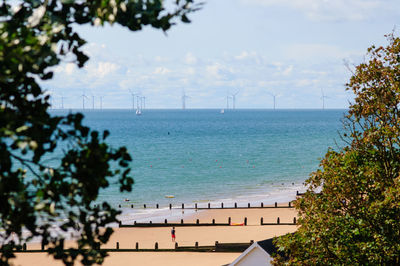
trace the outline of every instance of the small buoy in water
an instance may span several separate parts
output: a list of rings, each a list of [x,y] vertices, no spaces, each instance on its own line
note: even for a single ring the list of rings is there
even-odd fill
[[[130,200],[126,198],[125,201],[125,202],[129,202]]]
[[[174,198],[174,195],[165,195],[165,198]]]

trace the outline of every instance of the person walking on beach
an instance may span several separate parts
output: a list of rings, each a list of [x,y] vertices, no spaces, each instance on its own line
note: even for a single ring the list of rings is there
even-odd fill
[[[175,242],[175,228],[174,226],[171,230],[172,243],[173,242]]]

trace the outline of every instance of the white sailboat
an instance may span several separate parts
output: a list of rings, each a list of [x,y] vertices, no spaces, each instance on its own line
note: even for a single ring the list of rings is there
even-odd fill
[[[224,109],[221,109],[220,113],[223,114],[224,114]]]

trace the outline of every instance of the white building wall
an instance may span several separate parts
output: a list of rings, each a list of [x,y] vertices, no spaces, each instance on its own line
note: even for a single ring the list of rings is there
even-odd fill
[[[234,266],[258,266],[271,265],[270,260],[271,262],[271,258],[268,253],[267,253],[259,248],[261,247],[255,247],[236,263]]]

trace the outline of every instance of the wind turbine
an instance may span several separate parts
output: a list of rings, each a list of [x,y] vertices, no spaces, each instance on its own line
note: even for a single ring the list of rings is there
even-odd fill
[[[102,110],[102,100],[104,96],[99,96],[100,100],[100,110]]]
[[[141,109],[145,109],[146,107],[145,108],[146,103],[145,105],[146,101],[145,103],[146,98],[147,97],[143,96],[141,97],[143,101],[141,102],[142,106],[141,104]]]
[[[227,91],[226,102],[227,100],[227,106],[226,108],[228,111],[229,107],[229,99],[232,97],[229,95],[229,91]]]
[[[321,87],[321,93],[322,97],[321,95],[322,103],[322,110],[326,109],[325,108],[325,98],[329,98],[329,97],[324,95],[323,89]]]
[[[240,92],[238,91],[235,93],[231,94],[232,101],[233,109],[235,109],[236,97],[236,95]]]
[[[61,96],[61,109],[64,109],[64,100],[65,98],[62,94]]]
[[[84,110],[85,108],[85,98],[89,99],[85,94],[84,92],[81,96],[82,98],[82,106]]]
[[[269,93],[273,98],[273,110],[277,109],[276,108],[276,98],[278,95],[277,94]]]
[[[135,107],[135,94],[136,96],[140,94],[136,93],[132,92],[132,91],[130,88],[129,91],[132,97],[132,108],[134,111]]]
[[[185,110],[186,108],[186,99],[190,98],[190,97],[186,95],[185,91],[183,91],[182,100],[182,109]]]

